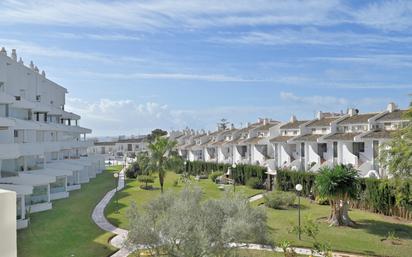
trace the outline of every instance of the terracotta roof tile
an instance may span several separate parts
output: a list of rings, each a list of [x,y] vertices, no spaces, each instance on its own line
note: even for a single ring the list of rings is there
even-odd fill
[[[311,122],[306,126],[308,127],[325,127],[330,126],[331,122],[335,121],[337,119],[342,117],[340,116],[337,116],[333,117],[325,117],[321,119],[316,119]]]
[[[292,136],[279,136],[275,137],[269,140],[271,142],[285,142],[290,139],[294,137]]]
[[[403,120],[408,120],[402,117],[406,112],[408,110],[396,110],[392,112],[389,112],[376,120],[378,121],[382,121],[382,122],[386,121]]]
[[[298,129],[300,125],[301,125],[306,122],[308,122],[308,120],[300,120],[302,121],[289,122],[281,126],[280,129]]]
[[[351,116],[348,117],[338,123],[338,124],[342,125],[347,124],[367,124],[369,119],[377,115],[379,113],[370,113],[366,114],[359,114]]]
[[[359,135],[362,133],[336,133],[329,135],[324,138],[326,140],[337,140],[350,141],[354,140],[354,137]]]

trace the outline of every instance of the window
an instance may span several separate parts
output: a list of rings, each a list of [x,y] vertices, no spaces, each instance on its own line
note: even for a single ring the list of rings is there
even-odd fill
[[[14,137],[17,138],[18,136],[18,131],[16,130],[14,130]]]
[[[41,98],[41,95],[36,95],[36,101],[40,102]]]
[[[333,142],[333,158],[337,158],[338,156],[338,142]]]
[[[301,157],[305,157],[305,151],[304,146],[305,148],[305,143],[301,143],[300,147],[301,153]]]
[[[323,133],[327,132],[327,128],[322,128],[322,133]]]
[[[297,131],[293,131],[293,134],[296,135],[299,133]]]
[[[313,128],[311,129],[312,133],[315,133],[317,131],[315,130],[317,129]]]

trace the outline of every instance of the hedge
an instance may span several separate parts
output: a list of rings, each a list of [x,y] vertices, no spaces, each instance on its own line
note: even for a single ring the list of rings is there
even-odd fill
[[[352,207],[367,210],[373,212],[391,216],[395,216],[407,219],[412,219],[412,179],[406,179],[401,180],[393,179],[385,179],[359,178],[359,189],[357,198],[352,203]],[[278,170],[276,178],[276,189],[284,191],[295,191],[295,185],[299,183],[303,186],[302,194],[305,196],[312,194],[316,195],[315,184],[316,174],[314,173],[290,171],[288,170]]]
[[[231,164],[225,164],[212,162],[196,161],[187,161],[185,169],[189,174],[194,175],[208,174],[219,171],[220,172],[226,173],[229,168],[233,169]],[[238,164],[236,168],[234,173],[236,182],[241,184],[245,184],[248,179],[252,177],[257,177],[263,184],[267,177],[267,168],[256,165]]]
[[[279,190],[286,191],[294,191],[296,184],[301,184],[303,187],[302,191],[302,195],[308,196],[312,193],[313,194],[315,180],[316,176],[314,173],[310,173],[301,171],[290,171],[285,169],[277,170],[276,180],[276,184],[275,188]]]

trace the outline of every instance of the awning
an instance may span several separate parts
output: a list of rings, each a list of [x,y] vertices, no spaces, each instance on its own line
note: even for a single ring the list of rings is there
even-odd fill
[[[75,171],[79,171],[84,169],[84,167],[85,166],[72,163],[73,164],[66,163],[62,161],[58,161],[60,162],[54,162],[47,164],[46,163],[46,167],[55,168],[59,169],[60,168],[62,169]]]
[[[15,194],[22,195],[29,195],[33,193],[33,186],[29,185],[21,185],[5,184],[1,184],[0,182],[0,189],[3,189],[13,191],[17,193]]]
[[[44,175],[53,176],[71,176],[73,175],[73,171],[69,170],[56,168],[47,167],[44,169],[36,170],[32,170],[27,173],[34,174]]]
[[[42,128],[36,122],[25,120],[13,118],[8,118],[11,120],[15,123],[13,127],[17,129],[35,130],[39,130]]]
[[[2,92],[0,92],[0,103],[5,104],[10,104],[14,102],[15,98],[12,96],[6,93]]]
[[[32,109],[36,108],[36,104],[27,100],[26,100],[23,98],[19,99],[21,100],[14,100],[12,104],[12,107],[26,109]]]
[[[5,183],[10,183],[18,185],[29,185],[36,186],[45,185],[56,182],[56,178],[51,176],[43,175],[37,175],[25,173],[20,172],[18,176],[0,178],[0,183],[4,182]]]

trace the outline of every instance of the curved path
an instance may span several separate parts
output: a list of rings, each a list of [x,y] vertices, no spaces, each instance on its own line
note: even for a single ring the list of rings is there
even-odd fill
[[[93,211],[92,216],[93,221],[102,229],[108,232],[114,233],[115,235],[110,241],[111,245],[119,249],[120,250],[115,253],[110,257],[128,257],[132,253],[138,249],[126,247],[124,243],[126,240],[128,232],[127,230],[116,227],[107,220],[104,215],[104,210],[117,191],[119,191],[123,189],[125,185],[124,168],[119,173],[118,186],[107,193],[97,205]],[[276,247],[274,248],[270,246],[266,245],[254,244],[247,244],[233,243],[229,247],[234,247],[242,249],[255,250],[270,251],[283,252],[282,248]],[[299,255],[311,255],[311,251],[307,248],[299,248],[295,247],[293,248]],[[341,253],[335,252],[332,257],[362,257],[361,255],[357,255],[346,253]],[[261,199],[263,196],[263,194],[259,194],[250,198],[249,201],[252,202]],[[312,256],[321,256],[316,254]]]

